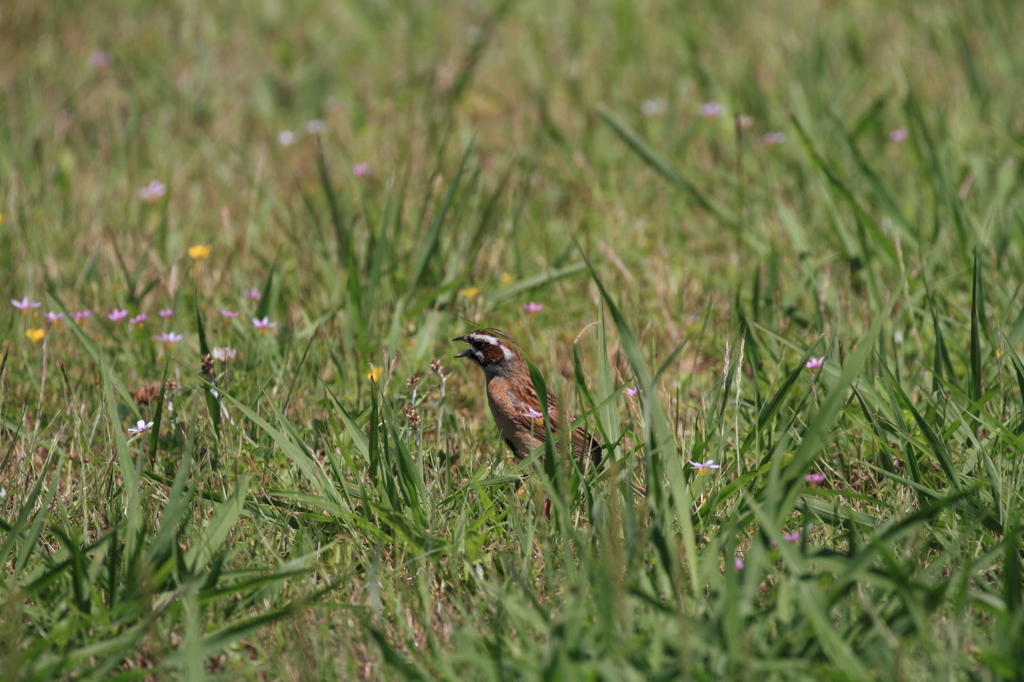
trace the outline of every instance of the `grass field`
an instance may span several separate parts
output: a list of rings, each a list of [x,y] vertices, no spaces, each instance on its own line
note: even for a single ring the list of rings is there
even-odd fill
[[[504,680],[1020,680],[1024,646],[1024,299],[1024,47],[1024,5],[1014,2],[600,2],[356,0],[9,2],[0,3],[0,544],[0,675],[3,679]],[[606,445],[603,465],[585,468],[550,449],[518,463],[508,455],[487,410],[483,377],[448,339],[487,325],[515,334],[554,391]]]

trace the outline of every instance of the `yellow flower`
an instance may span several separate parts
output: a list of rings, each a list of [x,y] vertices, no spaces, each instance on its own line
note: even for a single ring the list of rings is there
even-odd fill
[[[204,259],[211,253],[211,245],[204,245],[200,244],[188,248],[187,252],[189,257],[196,259]]]
[[[472,287],[470,288],[466,288],[459,291],[459,295],[464,297],[468,299],[472,299],[479,295],[482,289],[478,287]]]
[[[2,225],[4,221],[4,214],[2,213],[0,213],[0,225]]]
[[[367,376],[370,381],[377,382],[380,378],[384,369],[380,367],[371,366],[371,369]]]
[[[502,284],[506,285],[510,285],[516,281],[516,277],[509,273],[505,272],[500,275],[499,279]]]
[[[26,331],[25,335],[32,343],[36,343],[43,339],[45,335],[44,329],[38,328],[36,329],[30,329]]]

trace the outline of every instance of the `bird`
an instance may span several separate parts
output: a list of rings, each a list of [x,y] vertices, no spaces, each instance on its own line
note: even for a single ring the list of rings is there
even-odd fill
[[[517,459],[522,459],[545,442],[546,436],[542,408],[533,384],[527,363],[514,338],[506,332],[492,328],[476,330],[451,340],[465,342],[469,347],[456,355],[455,358],[468,358],[480,366],[485,375],[489,408],[503,439]],[[596,465],[601,462],[602,452],[600,443],[581,426],[577,426],[570,434],[573,455],[579,458],[588,457]],[[547,402],[552,432],[557,433],[564,423],[552,390],[547,389]],[[573,422],[570,415],[567,422]]]

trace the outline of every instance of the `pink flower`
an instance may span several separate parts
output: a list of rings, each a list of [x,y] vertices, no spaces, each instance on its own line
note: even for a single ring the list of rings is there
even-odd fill
[[[159,310],[158,315],[162,318],[168,318],[173,317],[174,313],[174,309],[168,308]]]
[[[233,361],[236,357],[237,353],[235,349],[227,347],[216,347],[211,350],[211,353],[213,359],[223,362]]]
[[[99,69],[108,69],[112,64],[112,56],[107,52],[100,50],[94,50],[89,57],[89,62],[92,67]]]
[[[237,318],[240,314],[240,312],[221,309],[220,311],[220,315],[225,318],[230,319]]]
[[[639,389],[627,387],[623,389],[623,393],[628,396],[634,398],[639,394]]]
[[[522,413],[522,416],[526,417],[533,420],[539,420],[543,418],[543,413],[533,407],[529,407],[526,412]]]
[[[152,203],[157,201],[166,194],[166,186],[158,180],[152,180],[145,186],[138,190],[138,196],[145,201]]]
[[[129,319],[129,324],[134,324],[132,325],[140,324],[144,323],[149,318],[145,312],[142,312],[137,315]]]
[[[813,371],[817,371],[823,365],[825,360],[824,356],[816,358],[812,358],[807,361],[804,367]]]
[[[155,336],[154,335],[154,340],[164,343],[168,350],[172,349],[175,343],[182,341],[183,335],[170,332],[166,332]]]
[[[64,313],[58,312],[48,311],[44,316],[50,323],[54,325],[58,325],[64,317]]]
[[[261,335],[265,333],[268,328],[272,328],[278,325],[274,322],[270,322],[268,316],[264,316],[261,320],[256,318],[252,318],[252,322],[255,328],[258,329]]]
[[[544,309],[544,304],[531,301],[527,303],[522,306],[523,310],[529,313],[534,314],[538,313]]]
[[[83,310],[81,311],[77,311],[70,313],[70,317],[74,320],[80,322],[93,315],[92,310]]]
[[[143,420],[139,420],[136,427],[128,429],[129,433],[136,435],[140,435],[149,429],[153,426],[153,422],[148,422],[148,423]]]
[[[805,482],[809,484],[812,487],[816,487],[820,484],[824,482],[827,478],[825,474],[821,473],[811,473],[804,477]]]
[[[244,296],[250,300],[257,301],[261,299],[262,295],[258,287],[255,286],[250,289],[243,292]]]
[[[783,143],[786,139],[785,133],[781,132],[768,132],[761,137],[762,144],[766,146],[774,146]]]
[[[802,536],[800,530],[795,530],[791,532],[783,534],[783,539],[788,542],[793,543],[799,542]]]
[[[701,116],[705,118],[716,118],[722,115],[724,111],[723,107],[718,102],[711,100],[701,105],[699,109]]]
[[[735,555],[734,560],[734,567],[736,571],[742,571],[745,566],[743,561],[741,557]]]
[[[694,462],[693,460],[688,460],[689,464],[696,470],[698,470],[701,476],[706,475],[709,469],[716,469],[720,468],[720,465],[714,463],[714,460],[709,459],[703,463]]]
[[[361,178],[369,175],[371,168],[369,164],[365,162],[361,162],[353,165],[352,170],[353,174],[358,178]]]
[[[11,299],[11,303],[17,308],[21,310],[23,315],[28,315],[30,310],[32,309],[41,307],[41,302],[35,301],[31,301],[26,295],[22,300],[18,301],[18,300]]]
[[[117,322],[122,320],[129,316],[129,311],[126,309],[117,309],[115,308],[107,316],[110,321]]]
[[[904,127],[900,127],[890,131],[888,137],[889,141],[896,144],[904,142],[908,137],[908,130]]]

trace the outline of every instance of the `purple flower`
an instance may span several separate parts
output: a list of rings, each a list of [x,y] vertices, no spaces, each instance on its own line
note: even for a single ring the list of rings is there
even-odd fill
[[[526,412],[522,413],[522,416],[526,417],[533,420],[543,420],[543,413],[538,410],[534,407],[529,407]]]
[[[296,141],[296,137],[295,133],[289,130],[285,130],[280,132],[278,136],[278,142],[281,146],[286,147],[291,146]]]
[[[823,365],[825,360],[824,356],[816,358],[812,358],[807,361],[804,367],[813,371],[817,371]]]
[[[55,326],[59,324],[64,317],[64,313],[58,312],[48,311],[44,316],[49,322]]]
[[[735,555],[734,560],[734,567],[736,571],[742,571],[745,566],[743,561],[741,557]]]
[[[129,319],[129,324],[141,324],[148,320],[148,315],[144,312],[142,312],[137,315]]]
[[[624,394],[630,397],[635,397],[639,394],[639,389],[626,387],[622,390]]]
[[[805,482],[809,484],[812,487],[816,487],[820,484],[824,482],[827,478],[825,474],[821,473],[811,473],[804,477]]]
[[[353,174],[358,178],[361,178],[369,175],[371,168],[369,164],[365,162],[361,162],[353,165],[352,170]]]
[[[166,332],[155,336],[154,335],[154,340],[164,343],[168,350],[172,349],[175,343],[182,341],[183,335],[170,332]]]
[[[220,315],[225,318],[230,319],[237,318],[240,314],[240,312],[221,309],[220,311]]]
[[[795,530],[791,532],[783,534],[783,539],[788,542],[793,543],[799,542],[802,536],[800,530]]]
[[[168,308],[159,310],[158,315],[162,318],[168,318],[173,317],[174,313],[174,309]]]
[[[115,308],[107,316],[110,321],[117,322],[122,320],[129,316],[129,311],[126,309],[119,309]]]
[[[701,476],[706,475],[709,469],[716,469],[720,468],[720,465],[714,463],[714,460],[710,459],[702,463],[695,462],[692,460],[688,460],[689,464],[695,469],[698,470]]]
[[[152,203],[157,201],[166,194],[166,186],[158,180],[152,180],[145,186],[138,190],[138,196],[145,201]]]
[[[257,301],[261,299],[262,295],[258,287],[255,286],[250,289],[243,292],[244,296],[250,300]]]
[[[252,318],[252,322],[255,328],[258,329],[260,334],[263,335],[268,328],[272,328],[278,325],[274,322],[270,322],[268,316],[264,316],[261,320],[257,318]]]
[[[74,320],[80,322],[93,315],[92,310],[83,310],[81,311],[77,311],[70,313],[70,317]]]
[[[783,143],[786,139],[785,133],[781,132],[768,132],[761,137],[761,142],[766,146],[774,146]]]
[[[112,64],[112,56],[107,52],[100,50],[94,50],[89,57],[89,62],[92,67],[99,69],[108,69]]]
[[[310,134],[317,135],[323,132],[325,127],[323,121],[314,119],[315,120],[310,120],[307,124],[307,130]]]
[[[900,127],[890,131],[888,138],[890,142],[898,144],[904,142],[908,137],[908,130],[904,127]]]
[[[153,426],[153,422],[148,422],[148,423],[143,420],[138,420],[136,428],[129,428],[128,430],[130,434],[136,435],[140,435],[145,432]]]
[[[544,309],[544,304],[531,301],[527,303],[522,306],[523,310],[534,315]]]
[[[23,315],[28,315],[30,310],[41,306],[41,302],[35,301],[31,301],[26,295],[21,301],[11,299],[11,303],[17,308],[21,310]]]
[[[700,115],[705,118],[716,118],[722,115],[724,111],[723,107],[718,102],[711,100],[701,105],[699,109]]]

